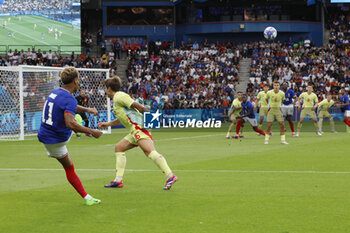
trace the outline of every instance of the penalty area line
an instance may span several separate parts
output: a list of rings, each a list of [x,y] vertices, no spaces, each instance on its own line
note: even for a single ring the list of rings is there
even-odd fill
[[[297,174],[350,174],[350,171],[264,171],[244,170],[174,170],[174,172],[198,173],[276,173]],[[34,168],[33,168],[0,168],[0,171],[63,171],[63,168],[57,169]],[[114,169],[75,169],[78,171],[99,172],[113,172],[116,170]],[[127,172],[160,172],[160,170],[144,169],[126,169]]]

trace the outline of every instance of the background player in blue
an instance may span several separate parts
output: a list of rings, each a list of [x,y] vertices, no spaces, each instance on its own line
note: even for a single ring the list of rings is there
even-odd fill
[[[79,89],[79,72],[73,67],[68,67],[63,70],[60,76],[64,87],[53,90],[49,95],[43,109],[42,120],[38,134],[38,138],[44,145],[49,157],[56,158],[63,166],[68,180],[76,190],[85,200],[85,205],[92,205],[100,203],[101,201],[90,196],[85,190],[78,176],[76,175],[73,163],[70,157],[66,146],[72,134],[72,130],[79,132],[91,134],[93,137],[98,138],[102,135],[102,132],[79,125],[74,119],[75,113],[83,111],[97,115],[97,110],[93,108],[87,108],[77,105],[77,100],[71,95]]]
[[[262,130],[258,128],[258,124],[256,119],[254,111],[254,107],[252,103],[251,102],[247,100],[247,96],[245,95],[243,95],[241,105],[242,105],[242,109],[241,116],[237,117],[239,118],[243,121],[243,125],[247,120],[249,122],[253,129],[253,130],[262,135],[266,135],[265,134]]]
[[[350,127],[350,103],[349,96],[347,94],[345,89],[343,88],[341,89],[341,93],[340,100],[341,104],[337,104],[337,106],[345,108],[344,109],[344,123],[349,127]],[[349,128],[348,129],[347,131],[349,132]]]
[[[294,125],[292,119],[294,108],[293,104],[294,100],[295,97],[296,99],[296,95],[295,93],[292,89],[288,89],[288,83],[284,83],[282,88],[284,93],[285,93],[285,99],[281,108],[283,115],[289,123],[292,132],[292,136],[295,136]]]

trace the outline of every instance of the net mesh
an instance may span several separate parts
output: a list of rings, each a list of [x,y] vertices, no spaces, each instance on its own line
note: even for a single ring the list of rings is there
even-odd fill
[[[32,67],[24,67],[22,72],[23,76],[23,92],[24,126],[24,135],[33,135],[37,133],[41,123],[42,111],[47,97],[52,90],[61,86],[60,79],[60,73],[62,69],[56,68],[56,69],[41,67],[42,68]],[[20,119],[19,70],[18,68],[12,68],[17,70],[12,72],[10,69],[4,70],[0,69],[1,78],[0,87],[0,116],[1,122],[0,139],[19,139],[20,123]],[[78,69],[80,76],[80,91],[73,95],[81,100],[79,104],[88,107],[95,107],[99,113],[97,117],[87,113],[81,115],[84,120],[83,124],[88,127],[98,129],[98,123],[102,121],[108,121],[108,114],[107,97],[104,91],[104,81],[107,77],[107,71],[88,69]]]
[[[20,130],[20,104],[19,97],[20,99],[19,90],[19,72],[15,71],[5,70],[0,70],[0,140],[14,140],[19,138]]]

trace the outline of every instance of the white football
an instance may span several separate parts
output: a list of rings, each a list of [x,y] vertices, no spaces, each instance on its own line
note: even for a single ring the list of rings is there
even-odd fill
[[[277,31],[274,27],[268,26],[270,27],[265,28],[264,33],[264,37],[269,40],[274,40],[277,36]]]

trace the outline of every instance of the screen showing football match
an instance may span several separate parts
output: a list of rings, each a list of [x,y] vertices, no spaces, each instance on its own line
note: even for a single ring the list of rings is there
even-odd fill
[[[14,49],[27,51],[28,48],[37,50],[40,49],[47,52],[50,50],[62,53],[70,53],[73,51],[80,54],[81,48],[81,35],[80,0],[63,0],[59,1],[53,0],[0,0],[0,51],[10,50],[14,51]]]

